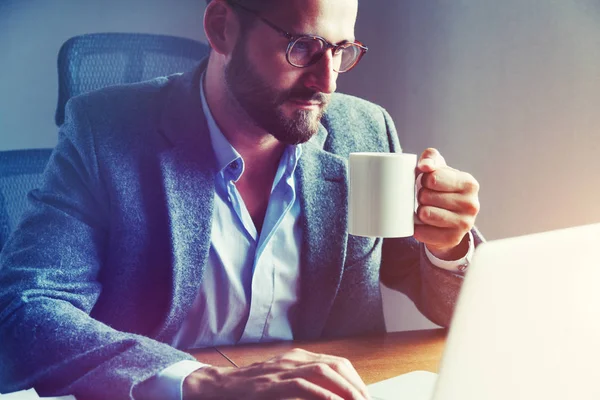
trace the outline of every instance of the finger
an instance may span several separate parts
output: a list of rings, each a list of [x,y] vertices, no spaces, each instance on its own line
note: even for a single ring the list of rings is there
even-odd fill
[[[417,210],[417,216],[421,222],[427,225],[443,228],[459,229],[457,230],[467,231],[471,229],[474,223],[474,217],[469,215],[459,214],[449,210],[431,206],[419,206]]]
[[[436,207],[430,206],[419,206],[417,210],[417,216],[421,222],[427,225],[442,228],[457,228],[460,220],[461,216],[455,212]]]
[[[344,400],[344,398],[314,383],[302,378],[293,378],[272,386],[267,392],[264,397],[270,399],[296,399],[319,400],[329,399],[336,400]]]
[[[331,367],[335,371],[342,376],[356,388],[364,396],[368,398],[368,391],[366,386],[362,379],[349,360],[341,357],[333,356],[324,354],[312,353],[308,351],[300,349],[293,349],[290,353],[292,357],[301,357],[305,359],[325,363]]]
[[[331,356],[327,356],[332,358],[333,364],[330,364],[330,366],[347,380],[366,398],[370,398],[366,385],[352,364],[349,360],[341,357]]]
[[[473,195],[467,195],[462,193],[444,192],[440,192],[425,188],[420,188],[417,199],[420,206],[431,206],[447,210],[466,215],[475,216],[479,213],[480,205],[478,197]]]
[[[413,237],[420,242],[436,248],[452,248],[458,246],[461,242],[466,232],[458,229],[448,228],[442,228],[429,225],[415,225]]]
[[[448,167],[445,167],[429,173],[425,173],[422,178],[422,186],[429,189],[442,192],[453,192],[469,194],[474,193],[478,193],[479,189],[479,184],[471,174]]]
[[[439,168],[446,166],[446,162],[444,158],[437,149],[433,148],[427,148],[421,155],[417,164],[417,169],[422,172],[430,172],[434,171]]]
[[[286,379],[301,378],[340,396],[345,399],[360,400],[364,400],[365,396],[344,377],[336,371],[330,365],[321,362],[305,365],[288,372],[283,375]]]

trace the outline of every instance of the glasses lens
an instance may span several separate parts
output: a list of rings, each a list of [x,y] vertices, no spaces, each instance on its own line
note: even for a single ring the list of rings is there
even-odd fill
[[[293,65],[297,67],[306,67],[315,63],[321,58],[328,47],[324,41],[317,37],[300,37],[293,42],[288,51],[288,61]],[[362,48],[355,43],[347,43],[337,48],[333,55],[334,61],[334,70],[338,72],[346,72],[355,66],[363,54]]]
[[[340,66],[338,72],[345,72],[355,66],[359,59],[362,53],[361,48],[357,45],[352,43],[348,43],[348,44],[341,48],[340,49],[341,55],[341,59]]]
[[[301,37],[292,43],[288,54],[289,62],[298,67],[304,67],[312,64],[318,60],[322,55],[325,48],[325,44],[320,39],[311,37]]]

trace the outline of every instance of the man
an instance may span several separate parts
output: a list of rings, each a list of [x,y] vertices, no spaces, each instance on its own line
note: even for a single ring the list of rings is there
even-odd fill
[[[417,166],[423,174],[419,213],[424,224],[416,227],[414,238],[386,240],[356,237],[347,234],[347,155],[353,151],[401,151],[390,117],[380,107],[352,97],[334,94],[337,75],[354,67],[365,50],[354,38],[357,0],[213,0],[206,8],[204,26],[213,51],[195,71],[136,85],[111,88],[72,99],[41,188],[30,195],[32,206],[2,252],[0,276],[0,392],[35,386],[40,394],[74,394],[80,398],[269,399],[274,398],[367,399],[365,385],[347,360],[298,350],[246,368],[232,369],[201,365],[182,350],[191,347],[291,339],[309,339],[384,331],[379,281],[408,294],[431,320],[447,326],[462,277],[458,267],[480,237],[471,232],[478,211],[477,182],[470,175],[448,167],[437,150],[424,151]]]

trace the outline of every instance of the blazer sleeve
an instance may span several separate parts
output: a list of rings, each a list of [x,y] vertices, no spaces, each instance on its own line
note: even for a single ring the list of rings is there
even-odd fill
[[[105,256],[110,206],[99,169],[93,135],[82,106],[76,99],[67,106],[67,120],[60,130],[59,139],[45,172],[42,186],[28,195],[29,208],[0,255],[0,392],[10,392],[34,386],[41,395],[73,394],[84,399],[131,399],[137,385],[174,363],[192,357],[167,345],[142,336],[118,331],[91,317],[90,313],[102,290],[98,278]]]
[[[389,288],[403,292],[413,301],[420,312],[433,322],[445,327],[449,325],[463,279],[461,275],[436,267],[430,262],[425,253],[423,244],[411,237],[409,238],[386,238],[383,242],[380,275],[381,282]],[[386,111],[382,110],[386,124],[387,134],[391,152],[402,152],[396,130],[390,116]],[[483,238],[475,227],[472,231],[475,246],[479,245]]]

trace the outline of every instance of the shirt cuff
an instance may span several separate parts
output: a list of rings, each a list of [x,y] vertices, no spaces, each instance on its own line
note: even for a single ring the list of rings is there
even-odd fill
[[[467,253],[460,259],[451,261],[443,260],[437,257],[430,252],[426,245],[424,246],[426,255],[429,260],[434,266],[456,273],[464,273],[470,262],[474,251],[474,242],[472,233],[469,230],[468,235],[468,241],[469,245]]]
[[[195,361],[187,360],[183,360],[169,366],[156,375],[152,381],[150,386],[146,387],[144,399],[155,400],[153,399],[174,400],[182,400],[183,396],[183,383],[186,377],[198,369],[209,365]]]

